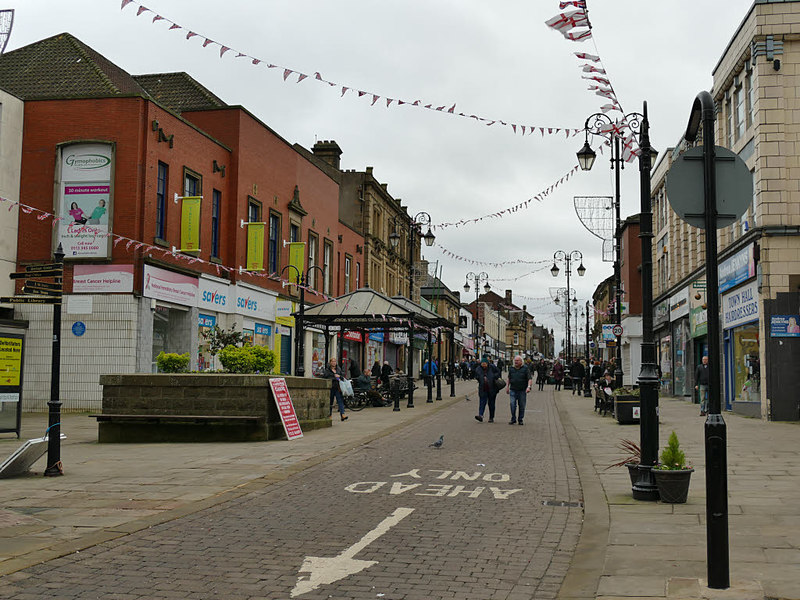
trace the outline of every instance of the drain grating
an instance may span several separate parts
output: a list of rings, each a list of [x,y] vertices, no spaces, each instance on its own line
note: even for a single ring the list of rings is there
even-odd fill
[[[542,501],[543,506],[564,507],[583,507],[583,503],[579,501],[569,502],[571,501],[546,500]]]

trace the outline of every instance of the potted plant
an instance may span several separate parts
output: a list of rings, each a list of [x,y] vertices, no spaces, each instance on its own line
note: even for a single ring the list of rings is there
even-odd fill
[[[623,458],[617,462],[607,466],[604,470],[607,470],[611,468],[624,466],[627,467],[632,485],[636,484],[637,476],[637,468],[641,460],[641,449],[639,445],[632,440],[624,439],[617,444],[616,448],[623,452]]]
[[[659,464],[655,465],[652,469],[661,501],[667,503],[686,503],[691,475],[694,469],[686,465],[685,453],[680,449],[677,434],[673,431],[669,438],[668,444],[661,453]]]
[[[614,409],[614,415],[619,424],[630,424],[639,422],[640,406],[640,401],[639,397],[640,393],[639,388],[623,387],[613,389]]]

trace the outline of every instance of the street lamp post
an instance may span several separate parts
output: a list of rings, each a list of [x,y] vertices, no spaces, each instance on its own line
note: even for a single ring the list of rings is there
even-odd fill
[[[425,211],[417,213],[414,217],[408,217],[407,224],[410,232],[409,245],[409,299],[413,301],[414,265],[414,258],[415,236],[420,234],[427,247],[434,246],[435,238],[430,226],[431,222],[431,216]],[[400,236],[395,225],[394,231],[389,236],[390,245],[395,251],[399,246]],[[429,227],[425,234],[421,234],[422,228],[425,224]]]
[[[474,348],[476,356],[476,361],[478,358],[478,312],[479,286],[481,282],[485,282],[484,289],[485,293],[489,292],[491,288],[488,282],[489,275],[484,272],[477,273],[471,272],[466,275],[466,280],[463,290],[464,288],[465,293],[469,293],[470,289],[469,281],[472,280],[475,288],[476,297],[475,304],[475,312],[473,320],[473,334]]]
[[[308,284],[309,274],[315,269],[319,270],[324,278],[324,270],[318,266],[311,266],[307,272],[303,273],[295,265],[286,265],[281,271],[281,277],[287,268],[292,268],[296,273],[298,286],[300,290],[299,310],[295,325],[295,375],[299,377],[303,377],[305,373],[304,362],[304,326],[305,288]]]
[[[621,301],[622,297],[621,282],[621,239],[620,194],[620,173],[624,166],[624,161],[621,154],[621,145],[622,131],[627,128],[634,134],[639,132],[642,116],[638,113],[631,113],[623,116],[620,122],[616,122],[604,113],[594,113],[587,118],[585,124],[586,138],[584,146],[577,154],[581,169],[587,171],[591,169],[597,156],[588,143],[588,134],[596,135],[606,138],[610,143],[612,149],[611,166],[615,173],[615,194],[614,198],[615,218],[614,236],[615,240],[614,283],[614,318],[616,326],[621,324]],[[616,336],[615,385],[621,388],[623,376],[621,354],[621,336]]]
[[[553,277],[557,277],[560,270],[557,264],[560,260],[565,262],[567,288],[566,321],[566,334],[567,360],[568,366],[571,361],[570,316],[569,295],[570,286],[571,261],[578,260],[580,261],[579,267],[576,269],[579,276],[583,277],[586,271],[582,261],[583,257],[581,252],[577,250],[567,252],[562,250],[557,250],[554,254],[554,262],[550,271]]]
[[[585,359],[587,372],[586,375],[586,380],[584,394],[585,397],[591,397],[591,392],[589,383],[590,379],[591,366],[589,344],[590,331],[589,327],[590,323],[590,302],[587,300],[585,304],[585,331],[586,335],[585,340]]]

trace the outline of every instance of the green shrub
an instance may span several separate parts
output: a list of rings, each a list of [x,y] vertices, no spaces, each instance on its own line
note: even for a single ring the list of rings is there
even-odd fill
[[[659,468],[663,470],[681,470],[687,468],[685,462],[686,461],[684,452],[680,450],[678,438],[674,430],[672,431],[667,445],[661,453]]]
[[[162,351],[156,358],[157,367],[159,372],[166,373],[176,373],[185,372],[187,369],[190,361],[190,357],[189,353],[182,354],[172,353],[166,353]]]
[[[264,347],[260,346],[255,347],[248,345],[240,347],[229,345],[222,349],[219,353],[220,362],[227,372],[240,374],[257,373],[267,374],[271,372],[275,364],[276,356],[274,352]]]

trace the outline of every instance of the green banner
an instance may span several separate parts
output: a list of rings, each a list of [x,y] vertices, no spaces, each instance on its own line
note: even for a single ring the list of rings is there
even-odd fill
[[[289,245],[289,265],[295,267],[296,271],[293,269],[289,269],[289,281],[295,283],[299,283],[299,275],[303,273],[305,261],[305,242],[291,242]]]
[[[264,271],[264,250],[265,222],[251,222],[247,224],[247,262],[246,271]]]
[[[180,250],[183,252],[196,252],[200,250],[200,229],[201,197],[185,197],[182,199],[181,212],[181,246]]]

